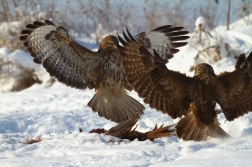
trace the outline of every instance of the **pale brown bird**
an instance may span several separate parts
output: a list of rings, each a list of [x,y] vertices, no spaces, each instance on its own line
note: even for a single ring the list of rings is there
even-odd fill
[[[119,123],[132,118],[139,118],[142,113],[143,115],[144,106],[128,95],[125,89],[132,90],[131,86],[128,82],[124,70],[130,66],[136,66],[144,71],[148,71],[150,66],[152,70],[153,61],[152,59],[144,56],[139,59],[135,58],[131,58],[132,62],[129,66],[123,66],[121,56],[118,51],[119,43],[118,39],[112,35],[107,36],[102,39],[97,52],[87,49],[71,39],[66,29],[60,26],[56,26],[50,21],[46,20],[44,23],[36,21],[32,24],[27,24],[26,29],[21,32],[23,34],[19,39],[25,42],[23,44],[34,58],[33,60],[35,63],[42,64],[49,74],[68,86],[70,86],[78,89],[95,88],[96,92],[92,99],[88,102],[88,106],[92,108],[93,111],[98,112],[98,115]],[[151,48],[157,44],[155,34],[163,37],[163,41],[157,43],[160,44],[165,45],[166,41],[165,33],[157,29],[155,29],[148,33],[141,33],[135,37],[144,47]],[[169,56],[170,52],[166,52],[165,50],[160,52],[165,56]],[[161,30],[169,29],[172,27],[170,26],[164,26]],[[165,46],[161,46],[161,48],[170,48]],[[171,53],[175,51],[177,50],[171,50]]]
[[[220,105],[227,120],[231,121],[247,113],[252,110],[252,53],[246,58],[245,54],[240,55],[237,61],[234,72],[224,72],[219,75],[215,74],[213,69],[209,64],[203,63],[197,66],[193,77],[189,77],[179,72],[173,71],[167,68],[165,63],[158,53],[154,51],[155,52],[153,69],[149,72],[141,71],[137,67],[133,67],[126,69],[128,80],[140,97],[144,98],[144,102],[150,105],[151,108],[155,108],[170,116],[173,119],[184,116],[178,123],[176,126],[176,133],[178,137],[187,140],[194,140],[198,141],[203,140],[207,140],[208,136],[220,138],[230,137],[219,125],[215,108],[217,103]],[[124,66],[128,64],[127,57],[143,57],[153,57],[153,55],[144,51],[140,52],[139,51],[141,47],[134,39],[131,39],[124,34],[126,41],[124,41],[120,36],[119,39],[124,46],[119,51],[123,59],[123,64]],[[132,71],[139,71],[137,74],[128,74]]]
[[[126,78],[121,58],[116,47],[119,45],[118,39],[114,36],[110,35],[102,39],[97,52],[89,50],[71,39],[66,29],[60,26],[56,26],[50,21],[46,20],[45,23],[39,22],[37,21],[32,24],[28,24],[25,30],[22,31],[23,36],[20,37],[20,40],[25,41],[23,44],[34,58],[34,63],[42,64],[49,74],[68,86],[79,89],[94,88],[96,92],[92,99],[88,102],[88,106],[92,108],[93,111],[98,112],[99,115],[115,122],[122,122],[131,118],[139,118],[142,113],[143,115],[144,106],[128,95],[125,89],[132,89]]]

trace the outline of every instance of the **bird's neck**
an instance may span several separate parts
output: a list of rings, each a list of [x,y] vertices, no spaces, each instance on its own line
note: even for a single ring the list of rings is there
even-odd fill
[[[206,73],[203,73],[197,76],[195,76],[196,78],[200,80],[202,84],[203,84],[211,89],[213,89],[215,87],[216,83],[216,77],[210,74]]]

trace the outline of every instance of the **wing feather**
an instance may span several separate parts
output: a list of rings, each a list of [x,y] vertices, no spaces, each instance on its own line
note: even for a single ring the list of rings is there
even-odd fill
[[[122,34],[125,36],[126,42],[120,36],[118,37],[121,42],[123,46],[119,47],[119,52],[122,57],[123,61],[123,65],[130,68],[125,68],[126,75],[129,82],[134,88],[140,97],[144,98],[144,102],[150,105],[151,108],[156,108],[156,109],[168,114],[173,118],[181,117],[181,116],[186,114],[187,110],[189,107],[191,101],[189,91],[187,91],[189,86],[193,83],[194,79],[186,76],[182,74],[168,70],[163,62],[163,59],[159,56],[157,52],[153,51],[159,58],[155,57],[141,44],[135,40],[131,39],[131,37],[126,37],[125,33]],[[134,62],[139,62],[139,66],[133,66],[127,65],[131,63],[133,58],[138,60],[134,60]],[[128,36],[130,36],[130,34],[127,30]],[[177,88],[179,84],[181,89]],[[184,106],[182,107],[175,107],[177,106]]]
[[[247,113],[252,110],[252,79],[250,75],[252,71],[251,66],[252,60],[251,62],[252,54],[251,52],[250,55],[245,59],[243,54],[238,57],[234,72],[227,72],[223,73],[218,76],[218,81],[219,85],[218,86],[219,96],[217,97],[217,101],[220,105],[227,120],[231,121]]]
[[[61,26],[57,27],[50,21],[46,20],[45,23],[40,22],[36,21],[32,24],[27,24],[26,29],[21,32],[22,36],[21,35],[20,40],[24,41],[24,45],[30,53],[34,58],[34,62],[39,64],[43,64],[43,67],[47,70],[50,75],[55,77],[61,82],[69,86],[74,87],[80,89],[93,88],[94,86],[95,80],[90,78],[88,74],[92,72],[93,79],[97,73],[91,71],[96,69],[99,64],[101,60],[99,52],[94,52],[82,46],[76,42],[71,39],[66,29]]]
[[[166,63],[167,63],[169,58],[170,59],[174,56],[172,55],[176,53],[180,50],[175,48],[181,47],[187,44],[188,43],[183,41],[189,38],[189,36],[184,36],[190,32],[186,31],[179,31],[183,29],[183,27],[173,27],[170,25],[165,25],[167,26],[162,26],[152,30],[152,31],[146,33],[144,32],[140,33],[134,37],[135,41],[136,41],[147,48],[150,53],[154,56],[153,49],[159,54]],[[128,31],[127,29],[128,34],[130,34]]]

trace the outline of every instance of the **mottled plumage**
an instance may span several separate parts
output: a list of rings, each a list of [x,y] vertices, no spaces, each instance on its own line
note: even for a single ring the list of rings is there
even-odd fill
[[[127,76],[127,79],[137,92],[139,87],[135,84],[140,82],[142,83],[149,84],[149,82],[145,82],[147,78],[143,77],[146,73],[150,73],[153,68],[154,64],[154,60],[150,61],[150,57],[154,57],[154,50],[161,55],[161,58],[164,63],[167,63],[169,59],[173,57],[173,55],[179,51],[177,48],[183,46],[188,43],[184,41],[190,37],[185,35],[189,33],[188,31],[180,31],[184,27],[173,27],[170,25],[165,25],[167,26],[162,26],[155,29],[151,31],[146,33],[144,32],[140,33],[133,38],[127,28],[127,36],[123,30],[123,35],[126,40],[125,42],[119,35],[118,37],[123,46],[118,47],[123,60],[123,65],[125,68],[125,72]]]
[[[46,20],[45,23],[39,22],[37,21],[32,24],[29,24],[25,27],[28,29],[23,30],[20,39],[34,58],[34,63],[43,64],[43,66],[51,76],[53,76],[58,79],[58,81],[70,86],[78,89],[95,88],[96,92],[93,98],[88,102],[88,106],[92,108],[93,111],[98,112],[99,115],[115,122],[122,122],[131,118],[139,118],[142,113],[143,115],[144,106],[128,95],[125,89],[131,90],[132,89],[126,78],[124,68],[122,64],[122,60],[117,48],[119,44],[118,39],[114,36],[111,35],[104,38],[101,42],[97,52],[89,50],[71,39],[66,29],[60,26],[56,26],[50,21]]]
[[[160,56],[163,60],[163,62],[167,63],[169,61],[166,61],[174,56],[172,55],[176,53],[180,50],[176,49],[177,48],[185,45],[188,43],[183,41],[189,38],[189,36],[185,36],[190,32],[186,31],[179,31],[183,29],[183,27],[173,27],[170,25],[166,25],[157,28],[149,32],[144,32],[140,33],[134,37],[134,40],[142,45],[146,48],[147,48],[149,52],[153,55],[154,55],[153,50],[154,49]],[[124,32],[124,37],[127,38],[126,34]],[[131,34],[127,31],[129,35]]]
[[[240,55],[237,61],[234,72],[224,72],[219,75],[215,74],[213,69],[209,64],[203,63],[196,67],[194,77],[190,77],[175,71],[170,70],[165,66],[166,61],[153,49],[154,56],[154,65],[151,71],[147,72],[143,71],[139,73],[131,74],[127,71],[138,71],[137,67],[128,68],[125,72],[131,85],[132,85],[140,97],[144,98],[144,102],[150,105],[150,107],[159,110],[175,119],[175,118],[184,116],[178,123],[176,126],[176,132],[178,137],[187,140],[206,140],[208,136],[217,137],[227,137],[229,136],[219,125],[215,108],[217,103],[220,104],[224,114],[228,121],[232,121],[234,119],[247,113],[252,110],[252,64],[252,53],[246,58],[244,54]],[[123,45],[119,50],[123,60],[127,60],[127,55],[139,57],[143,56],[148,57],[153,57],[152,53],[143,48],[141,52],[139,52],[141,46],[137,45],[135,40],[125,37],[126,41],[119,39]],[[129,62],[123,61],[123,65]]]
[[[33,57],[34,63],[42,64],[49,74],[68,86],[79,89],[94,88],[96,92],[92,99],[88,102],[88,106],[92,108],[93,111],[98,112],[98,115],[119,123],[132,118],[133,119],[139,118],[142,113],[143,115],[144,106],[128,95],[125,89],[132,90],[132,87],[129,83],[126,77],[125,70],[135,66],[142,72],[149,72],[152,68],[154,64],[153,59],[147,56],[133,57],[127,57],[127,60],[131,63],[122,64],[122,58],[117,49],[120,48],[118,39],[114,36],[110,35],[102,39],[97,52],[92,51],[72,40],[65,28],[60,26],[56,26],[50,21],[46,20],[44,23],[36,21],[32,24],[28,24],[25,30],[23,30],[20,39]],[[175,48],[185,43],[172,44],[168,37],[175,38],[172,40],[176,41],[176,35],[179,35],[172,31],[182,28],[174,28],[170,26],[162,26],[147,33],[143,32],[137,35],[135,39],[138,45],[141,45],[141,51],[148,53],[148,49],[157,49],[164,58],[171,57],[173,53],[178,52]],[[180,34],[187,34],[187,31],[180,31]],[[131,35],[130,38],[134,39]],[[188,38],[186,35],[184,38]],[[134,73],[137,71],[131,71]],[[147,49],[142,49],[146,47]]]

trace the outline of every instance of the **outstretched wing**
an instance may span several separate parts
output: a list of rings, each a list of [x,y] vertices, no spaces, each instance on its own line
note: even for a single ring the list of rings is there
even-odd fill
[[[125,42],[119,35],[118,37],[123,46],[119,48],[119,52],[122,57],[125,70],[129,83],[133,86],[135,91],[138,92],[138,95],[143,98],[145,103],[150,104],[150,107],[154,108],[168,114],[173,118],[179,117],[186,114],[190,104],[192,97],[194,89],[193,89],[197,82],[192,78],[188,77],[181,73],[168,70],[162,59],[154,49],[153,52],[155,57],[144,47],[133,38],[132,38],[130,34],[127,37],[124,32]],[[132,62],[132,58],[140,58],[141,56],[145,61],[151,57],[154,62],[153,64],[149,64],[148,70],[143,70],[133,63]]]
[[[232,72],[225,72],[219,75],[218,77],[219,85],[217,91],[219,91],[219,97],[217,101],[220,105],[227,120],[231,121],[247,113],[252,110],[252,67],[252,51],[246,59],[245,54],[241,54],[237,60],[236,67],[235,65],[235,70]]]
[[[173,27],[170,25],[165,25],[152,30],[152,31],[146,33],[144,32],[139,33],[139,34],[134,37],[135,41],[136,41],[147,48],[150,53],[154,56],[153,49],[159,54],[165,63],[167,63],[169,58],[170,59],[174,56],[172,55],[176,53],[179,51],[178,47],[181,47],[187,44],[187,42],[183,41],[189,38],[189,36],[184,36],[190,32],[186,31],[179,31],[183,29],[183,27]],[[128,31],[127,29],[128,34],[130,34]]]
[[[123,35],[126,41],[126,43],[119,35],[118,37],[120,41],[124,46],[123,48],[120,48],[123,58],[124,62],[124,66],[126,69],[127,77],[131,84],[135,85],[134,82],[139,79],[139,75],[141,75],[149,72],[155,67],[154,63],[147,63],[151,61],[153,62],[154,53],[154,49],[161,57],[163,63],[167,63],[169,58],[170,60],[173,56],[173,54],[179,51],[177,48],[183,46],[188,43],[182,40],[189,39],[189,36],[183,36],[189,33],[188,31],[180,31],[184,27],[173,27],[170,25],[165,25],[167,26],[162,26],[155,29],[147,33],[143,32],[140,33],[133,38],[127,28],[127,35],[123,30]]]
[[[197,99],[199,85],[198,81],[193,78],[189,77],[185,75],[175,71],[169,70],[163,62],[162,58],[157,54],[154,49],[154,53],[155,55],[154,60],[156,67],[151,73],[150,78],[150,82],[151,81],[153,85],[152,87],[154,87],[152,92],[147,92],[147,95],[145,99],[150,99],[149,101],[153,101],[152,99],[155,99],[155,96],[153,96],[154,91],[158,93],[156,93],[156,97],[163,97],[164,101],[167,106],[168,110],[166,110],[166,114],[167,113],[173,118],[181,117],[183,115],[187,115],[188,110],[190,106],[190,104],[193,100]],[[147,87],[147,85],[142,83],[142,87]],[[165,111],[160,110],[163,112]]]
[[[80,89],[93,88],[96,83],[95,79],[98,74],[99,66],[101,59],[99,55],[101,53],[89,50],[71,39],[66,29],[61,26],[57,27],[50,21],[46,20],[45,23],[40,22],[36,21],[32,24],[27,24],[26,29],[21,32],[23,34],[20,38],[20,40],[24,41],[24,45],[28,50],[33,57],[34,57],[33,61],[39,64],[43,64],[43,66],[47,71],[50,75],[55,77],[61,82],[69,86],[74,87]]]

